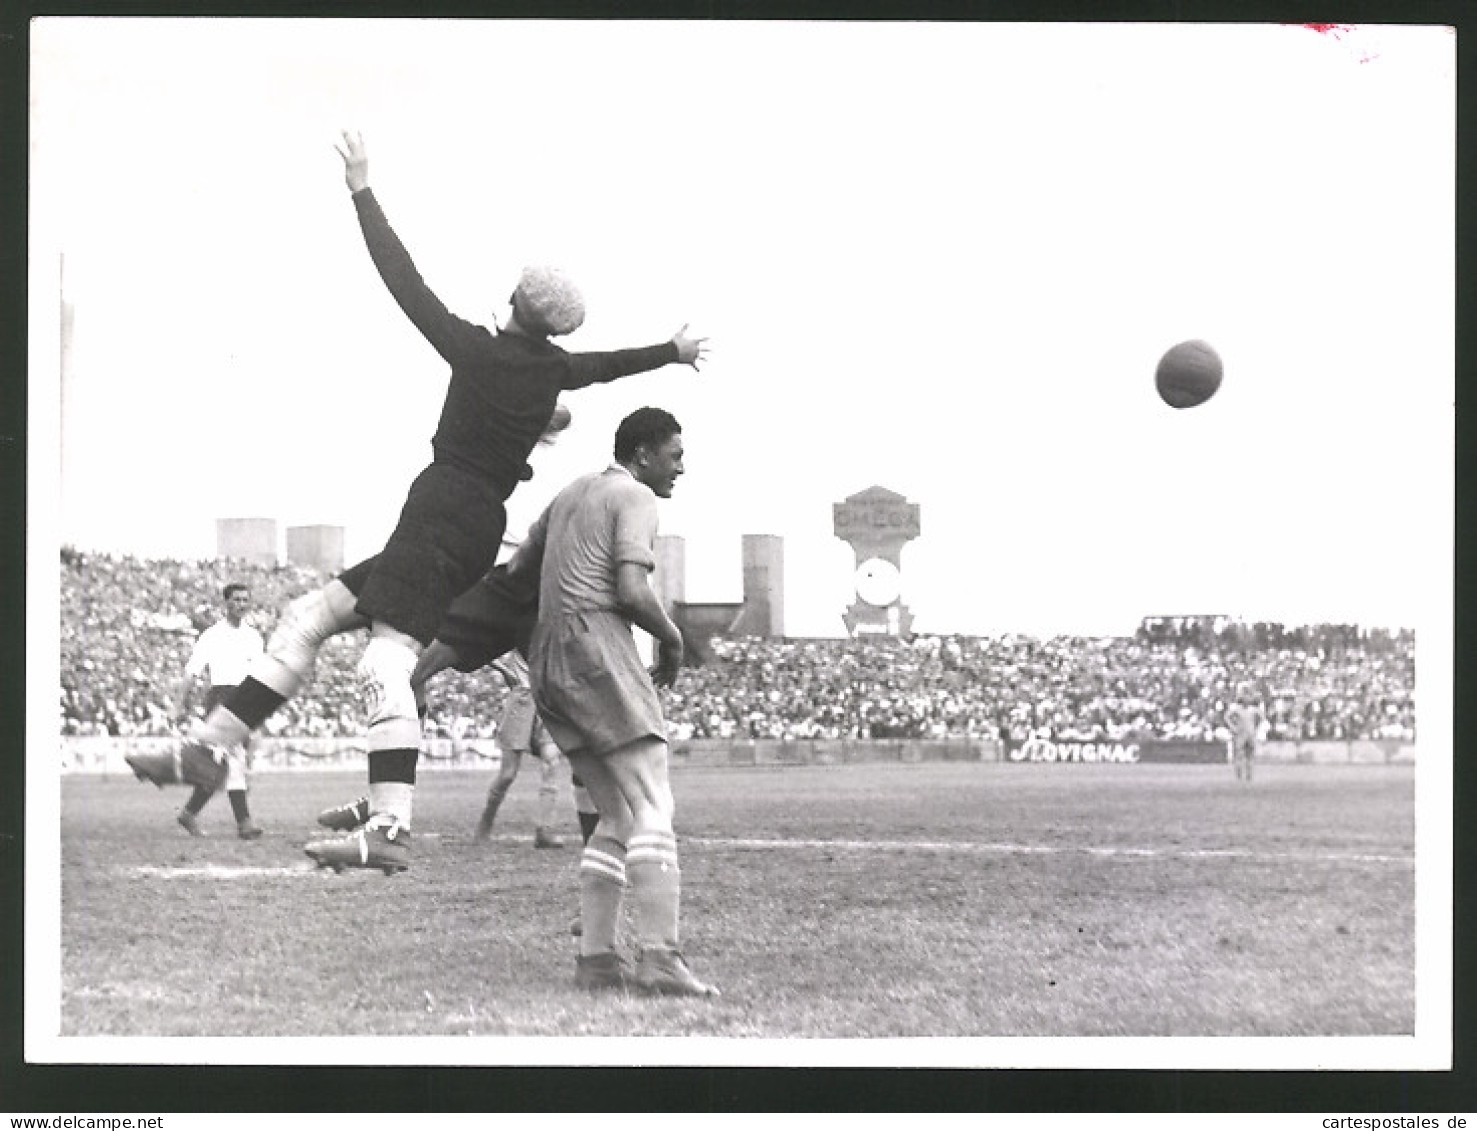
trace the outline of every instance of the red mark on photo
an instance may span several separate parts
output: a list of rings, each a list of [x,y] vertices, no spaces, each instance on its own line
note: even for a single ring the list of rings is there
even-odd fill
[[[1334,23],[1305,23],[1300,26],[1341,44],[1355,35],[1359,30],[1357,25]],[[1367,50],[1352,43],[1347,43],[1347,47],[1357,58],[1361,64],[1370,62],[1378,57],[1378,53]]]

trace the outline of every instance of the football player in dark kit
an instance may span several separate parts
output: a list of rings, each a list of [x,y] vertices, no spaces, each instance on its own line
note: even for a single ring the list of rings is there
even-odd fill
[[[559,394],[680,362],[697,368],[706,346],[682,330],[665,342],[640,349],[570,354],[549,339],[575,331],[585,319],[582,296],[557,269],[527,268],[512,295],[508,324],[493,331],[452,314],[425,284],[369,187],[369,160],[361,137],[346,132],[338,151],[369,255],[394,300],[452,370],[444,405],[432,442],[433,460],[412,483],[395,529],[381,553],[293,605],[270,645],[259,676],[255,671],[223,703],[227,727],[193,736],[175,755],[159,756],[162,766],[133,766],[137,773],[158,783],[207,776],[224,761],[217,747],[240,741],[307,681],[318,647],[329,634],[367,624],[371,635],[357,669],[367,709],[369,821],[345,836],[309,843],[306,851],[321,864],[399,871],[408,866],[420,728],[411,676],[421,649],[433,639],[450,603],[492,567],[506,527],[505,502],[525,474],[529,454],[550,425]]]

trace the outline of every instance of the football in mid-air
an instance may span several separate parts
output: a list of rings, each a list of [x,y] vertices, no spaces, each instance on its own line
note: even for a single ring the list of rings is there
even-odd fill
[[[1220,387],[1223,374],[1222,362],[1216,351],[1206,342],[1197,339],[1182,342],[1170,348],[1159,361],[1155,375],[1155,385],[1160,396],[1166,404],[1177,409],[1194,407],[1204,403],[1212,397]]]

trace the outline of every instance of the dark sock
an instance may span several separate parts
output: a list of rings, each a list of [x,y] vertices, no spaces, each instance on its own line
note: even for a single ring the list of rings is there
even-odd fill
[[[183,808],[192,815],[198,815],[214,794],[214,791],[197,785]]]
[[[484,809],[495,813],[504,800],[511,786],[512,781],[495,781],[487,793]]]
[[[227,795],[235,818],[239,824],[249,822],[250,814],[247,799],[247,794],[245,790],[230,790]]]
[[[414,785],[416,781],[416,770],[419,751],[413,748],[376,749],[368,752],[368,779],[371,785],[378,782],[396,782]]]
[[[377,816],[391,816],[408,831],[411,824],[418,752],[415,748],[370,749],[368,758],[369,804],[371,813]]]
[[[599,823],[599,813],[577,812],[583,842],[587,845],[590,839]]]

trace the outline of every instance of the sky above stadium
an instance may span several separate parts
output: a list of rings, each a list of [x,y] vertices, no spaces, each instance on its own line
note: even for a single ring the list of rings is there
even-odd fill
[[[44,19],[32,26],[32,542],[156,556],[210,556],[222,515],[345,525],[350,561],[378,550],[430,448],[447,369],[388,298],[367,257],[333,146],[342,127],[363,132],[377,195],[427,281],[455,313],[490,325],[526,262],[561,264],[582,284],[590,313],[568,349],[605,349],[664,340],[685,323],[712,348],[701,374],[679,366],[567,397],[575,423],[509,505],[516,531],[571,477],[604,465],[616,422],[641,403],[667,406],[684,423],[688,471],[663,509],[663,532],[686,538],[690,601],[738,601],[742,534],[784,537],[787,633],[838,636],[853,593],[853,551],[832,534],[832,504],[875,484],[921,505],[921,535],[903,550],[903,596],[921,632],[1127,633],[1144,615],[1198,613],[1420,627],[1449,620],[1454,334],[1455,37],[1442,28],[1148,25],[712,24]],[[1189,337],[1211,341],[1226,363],[1222,391],[1203,407],[1175,412],[1156,399],[1152,371],[1165,348]],[[59,295],[75,309],[69,377],[59,381]]]

